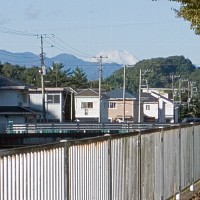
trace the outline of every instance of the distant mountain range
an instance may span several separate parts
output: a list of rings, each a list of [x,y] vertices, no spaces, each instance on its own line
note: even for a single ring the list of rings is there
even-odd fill
[[[56,62],[61,63],[65,66],[64,69],[67,70],[69,69],[74,70],[77,66],[83,69],[83,70],[86,74],[88,79],[90,80],[94,80],[98,78],[98,68],[99,64],[97,61],[93,60],[83,60],[69,54],[60,54],[56,56],[51,58],[45,57],[45,65],[48,67],[52,66],[52,62]],[[0,50],[0,61],[2,64],[6,62],[10,63],[10,64],[23,66],[28,67],[36,66],[40,66],[40,59],[39,55],[36,55],[30,52],[18,53],[13,53],[8,51],[2,50]],[[108,52],[107,51],[107,55],[109,59],[105,64],[104,62],[102,66],[103,70],[103,76],[104,78],[109,76],[115,71],[122,67],[121,63],[119,62],[121,58],[121,62],[126,62],[125,60],[132,62],[132,61],[137,62],[137,59],[134,60],[134,57],[126,52],[122,52],[114,51],[116,52],[110,54],[111,55],[110,57]]]

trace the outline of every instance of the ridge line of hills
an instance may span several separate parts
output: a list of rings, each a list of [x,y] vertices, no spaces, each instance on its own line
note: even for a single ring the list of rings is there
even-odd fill
[[[67,70],[69,69],[74,70],[77,66],[83,69],[89,80],[94,80],[98,78],[98,65],[100,65],[96,62],[86,61],[76,57],[76,56],[64,53],[58,55],[51,58],[47,57],[45,57],[45,64],[47,67],[51,67],[53,62],[55,62],[62,63],[64,66],[63,70]],[[41,65],[40,60],[40,56],[30,52],[17,53],[13,53],[5,50],[0,50],[0,61],[2,64],[7,62],[13,65],[25,66],[26,67],[39,66]],[[104,78],[109,76],[115,71],[121,68],[121,64],[113,63],[103,63],[103,74]]]

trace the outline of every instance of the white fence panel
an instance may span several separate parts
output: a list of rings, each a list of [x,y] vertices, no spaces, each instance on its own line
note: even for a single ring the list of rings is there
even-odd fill
[[[64,176],[63,172],[64,164],[64,148],[56,148],[47,149],[35,148],[26,148],[19,150],[15,152],[8,153],[0,158],[0,200],[35,200],[33,199],[42,200],[51,199],[55,200],[59,200],[64,199],[64,191],[62,187],[64,184]]]

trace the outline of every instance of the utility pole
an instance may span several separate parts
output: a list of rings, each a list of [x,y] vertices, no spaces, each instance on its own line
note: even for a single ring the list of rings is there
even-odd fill
[[[44,77],[46,74],[46,68],[44,62],[44,57],[43,44],[43,40],[44,36],[42,35],[40,36],[41,48],[41,55],[40,53],[41,61],[41,67],[40,71],[41,75],[41,81],[42,97],[42,108],[43,118],[43,122],[46,122],[46,117],[45,102],[45,94],[44,81]]]
[[[181,113],[182,99],[182,93],[181,95],[182,91],[181,93],[182,89],[182,80],[180,77],[179,82],[179,119],[181,119]]]
[[[135,65],[126,65],[128,64],[122,66],[124,66],[123,82],[123,115],[122,119],[124,123],[125,119],[125,115],[126,105],[125,99],[126,87],[126,69],[127,67],[131,67]]]
[[[138,113],[138,123],[142,122],[141,121],[141,80],[142,72],[140,68],[139,81],[139,106],[138,110],[139,108]]]
[[[173,107],[173,121],[175,124],[175,105],[174,92],[174,79],[176,78],[180,78],[180,75],[175,75],[174,74],[170,75],[170,76],[172,80],[172,93]]]
[[[125,95],[126,81],[126,65],[124,65],[124,71],[123,84],[123,123],[125,120]]]
[[[139,108],[138,113],[138,123],[142,122],[141,121],[141,95],[142,81],[142,76],[144,76],[147,72],[151,72],[153,71],[148,69],[144,70],[140,69],[139,80],[139,106],[138,110]],[[147,86],[147,83],[146,84]]]
[[[98,122],[101,123],[101,90],[102,76],[102,60],[103,58],[107,58],[108,57],[104,57],[100,55],[99,57],[93,57],[96,58],[98,60],[99,64],[98,70],[99,72],[99,117]]]

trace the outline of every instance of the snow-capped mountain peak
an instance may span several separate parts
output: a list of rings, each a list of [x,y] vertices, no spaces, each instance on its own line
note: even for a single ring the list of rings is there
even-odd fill
[[[119,51],[115,50],[117,51],[102,51],[95,56],[95,57],[99,57],[100,56],[104,57],[103,62],[106,63],[114,63],[128,65],[132,65],[136,64],[139,60],[132,54],[127,51]],[[96,62],[96,58],[91,58],[93,59],[88,59],[88,61]]]

